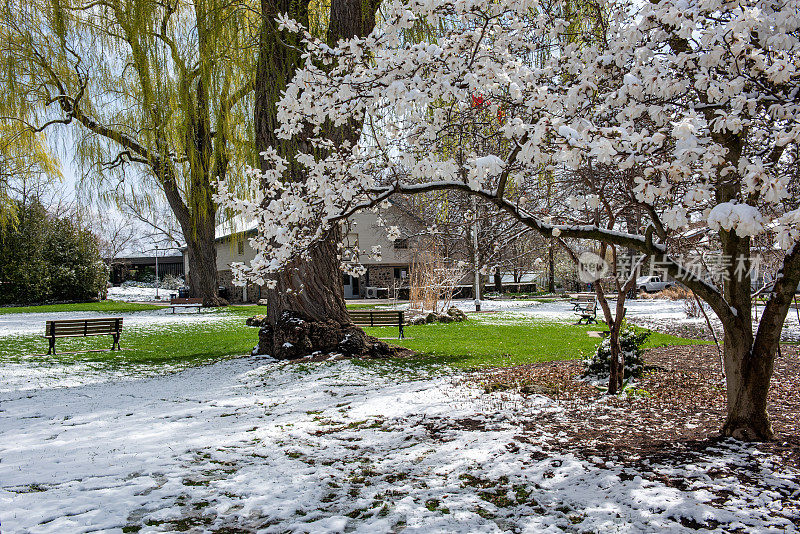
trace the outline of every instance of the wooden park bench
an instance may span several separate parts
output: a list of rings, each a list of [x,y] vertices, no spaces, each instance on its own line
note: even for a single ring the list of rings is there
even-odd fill
[[[111,335],[113,339],[111,350],[115,350],[115,347],[120,350],[119,341],[121,334],[123,322],[123,318],[98,318],[94,319],[79,319],[46,321],[45,333],[44,338],[48,339],[49,343],[49,348],[48,355],[55,354],[55,342],[56,338],[93,336],[106,335]]]
[[[405,320],[404,311],[396,310],[350,310],[349,315],[351,320],[355,325],[363,327],[367,326],[371,327],[378,326],[395,326],[399,327],[399,339],[404,339],[404,328]]]
[[[175,313],[176,308],[180,307],[191,308],[197,308],[199,314],[203,303],[203,298],[171,298],[170,301],[170,305],[172,309],[172,313]]]
[[[573,307],[573,311],[577,311],[581,308],[585,307],[589,303],[595,301],[596,297],[595,293],[579,293],[574,295],[570,302]]]
[[[581,324],[585,319],[587,325],[593,323],[597,323],[596,317],[597,307],[597,303],[595,299],[581,306],[577,306],[575,309],[575,313],[580,317],[577,324]]]

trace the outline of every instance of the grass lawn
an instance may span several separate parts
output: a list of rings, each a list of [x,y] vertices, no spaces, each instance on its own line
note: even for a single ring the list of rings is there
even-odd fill
[[[58,304],[34,306],[8,307],[0,307],[0,314],[37,313],[71,312],[84,311],[88,311],[106,313],[118,313],[155,310],[164,306],[108,300],[98,302],[80,303]]]
[[[168,324],[123,329],[121,341],[122,351],[107,351],[111,344],[111,336],[99,336],[83,338],[59,338],[56,343],[57,356],[47,356],[47,341],[39,335],[14,335],[0,338],[0,362],[23,363],[30,365],[44,365],[92,362],[104,367],[121,369],[136,366],[159,367],[165,366],[181,368],[249,354],[257,342],[257,329],[246,326],[233,316],[231,321],[208,322],[193,324]]]
[[[173,370],[248,354],[257,343],[257,329],[245,326],[244,317],[267,312],[264,306],[232,306],[203,313],[220,315],[220,320],[179,323],[156,322],[124,329],[121,344],[125,350],[114,352],[104,351],[112,344],[109,336],[58,339],[56,356],[46,356],[47,342],[39,334],[0,336],[0,364],[5,363],[47,366],[77,364],[87,364],[96,368],[117,369]],[[600,339],[588,336],[587,331],[604,329],[604,325],[578,326],[570,324],[533,320],[504,319],[502,314],[479,317],[472,316],[465,323],[437,324],[406,327],[407,340],[396,340],[397,329],[392,327],[366,328],[369,334],[409,348],[420,353],[417,363],[470,368],[485,366],[509,366],[542,361],[585,357],[594,351]],[[126,312],[158,309],[154,306],[105,301],[93,304],[28,307],[27,312],[84,311]],[[704,343],[653,332],[647,346]]]
[[[462,323],[434,324],[405,327],[406,340],[397,340],[397,328],[389,327],[364,328],[366,332],[394,344],[400,345],[419,352],[424,360],[460,367],[507,366],[546,361],[587,357],[595,350],[601,339],[589,336],[587,332],[605,330],[605,324],[582,326],[555,322],[535,321],[519,324],[501,324],[471,318]],[[646,344],[646,348],[668,345],[703,344],[707,342],[682,338],[653,332]]]

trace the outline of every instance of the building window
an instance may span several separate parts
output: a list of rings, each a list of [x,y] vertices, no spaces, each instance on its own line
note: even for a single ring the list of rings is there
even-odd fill
[[[237,240],[237,252],[239,256],[244,255],[244,238],[241,238]]]
[[[397,249],[408,249],[409,247],[408,238],[404,238],[406,239],[396,239],[394,242],[394,248]]]

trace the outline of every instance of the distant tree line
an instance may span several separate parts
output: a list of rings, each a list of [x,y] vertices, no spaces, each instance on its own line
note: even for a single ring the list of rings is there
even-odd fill
[[[40,303],[58,301],[84,301],[97,300],[100,294],[105,291],[108,278],[108,270],[101,257],[98,238],[77,220],[69,217],[52,215],[39,201],[17,202],[15,209],[17,222],[0,229],[0,305]]]

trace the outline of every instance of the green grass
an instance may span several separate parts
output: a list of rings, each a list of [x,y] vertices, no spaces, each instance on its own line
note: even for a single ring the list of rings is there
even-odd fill
[[[267,315],[267,306],[251,305],[241,305],[239,306],[229,306],[224,308],[225,312],[229,313],[233,315],[244,317],[250,317],[256,315]]]
[[[234,306],[203,313],[224,315],[228,319],[212,323],[153,324],[146,327],[130,327],[124,330],[121,342],[124,351],[109,352],[111,341],[109,336],[58,339],[56,356],[46,356],[47,342],[38,334],[0,337],[0,363],[23,363],[34,366],[82,364],[98,369],[141,370],[147,373],[175,370],[248,354],[257,342],[257,329],[245,326],[244,317],[267,312],[264,306]],[[368,333],[419,352],[420,356],[412,360],[403,360],[402,367],[418,365],[446,365],[462,368],[490,366],[508,366],[545,361],[586,357],[594,351],[600,339],[588,336],[587,331],[604,331],[605,324],[584,326],[492,314],[477,318],[473,316],[464,323],[438,324],[406,327],[407,340],[397,341],[397,328],[389,327],[365,328]],[[33,311],[135,311],[158,308],[146,305],[119,306],[126,303],[105,302],[92,305],[64,305],[34,307]],[[646,347],[705,343],[653,332]]]
[[[346,305],[347,309],[351,310],[368,309],[374,309],[379,305],[377,304],[365,304],[361,303],[357,304],[355,303],[351,304],[349,303]],[[382,304],[380,305],[384,305],[386,304]]]
[[[153,310],[163,307],[149,304],[132,303],[119,301],[107,300],[98,302],[59,304],[33,306],[11,307],[0,307],[0,314],[35,313],[43,313],[66,312],[90,311],[106,313],[117,313]]]
[[[30,365],[42,365],[84,363],[92,363],[99,367],[114,369],[123,369],[137,366],[183,368],[248,354],[257,342],[257,329],[245,326],[243,322],[234,320],[215,323],[186,324],[124,329],[121,341],[122,351],[107,351],[111,344],[111,336],[98,336],[83,338],[66,338],[56,339],[56,356],[46,356],[48,342],[39,335],[14,335],[0,338],[0,362],[23,363]]]
[[[586,326],[542,321],[533,321],[522,324],[486,323],[480,320],[470,319],[463,323],[437,324],[405,327],[406,340],[397,340],[397,328],[389,327],[364,328],[368,334],[384,339],[388,342],[409,348],[420,353],[423,359],[431,363],[449,364],[456,367],[509,366],[546,361],[587,357],[595,350],[601,339],[589,336],[587,331],[601,331],[606,328],[604,324]],[[703,344],[708,342],[697,340],[691,340],[654,332],[646,344],[646,348],[669,345]]]

